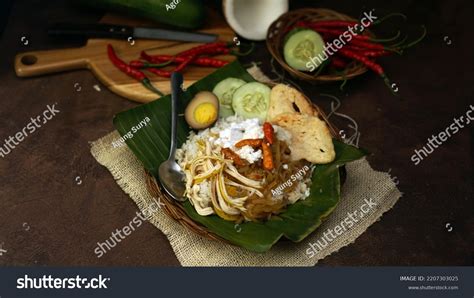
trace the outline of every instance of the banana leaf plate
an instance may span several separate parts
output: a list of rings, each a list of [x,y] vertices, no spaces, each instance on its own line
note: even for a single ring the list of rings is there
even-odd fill
[[[204,216],[199,216],[189,201],[182,203],[174,202],[174,204],[181,204],[188,217],[197,224],[230,243],[257,252],[264,252],[268,250],[283,237],[295,242],[301,241],[316,229],[325,217],[329,215],[336,206],[340,198],[341,175],[339,168],[345,164],[363,157],[367,153],[363,150],[349,145],[333,138],[336,155],[335,160],[329,164],[316,166],[312,176],[312,182],[310,190],[310,196],[291,205],[283,212],[264,222],[247,222],[239,224],[239,228],[235,229],[235,223],[222,219],[216,215]],[[167,159],[169,153],[171,112],[171,99],[169,94],[157,100],[117,114],[114,119],[114,125],[122,136],[134,132],[131,138],[126,138],[126,143],[131,150],[142,163],[146,171],[157,178],[159,165]],[[187,104],[198,91],[212,90],[217,83],[228,77],[235,77],[250,82],[255,80],[241,65],[237,60],[216,71],[192,85],[181,94],[178,114],[182,115]],[[185,142],[191,129],[187,124],[183,117],[178,117],[178,148]],[[137,129],[137,125],[146,118],[147,124]]]

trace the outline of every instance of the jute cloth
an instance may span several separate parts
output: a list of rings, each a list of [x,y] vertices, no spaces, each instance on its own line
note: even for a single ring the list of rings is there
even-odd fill
[[[347,179],[341,190],[341,199],[337,207],[315,232],[299,243],[293,243],[289,241],[280,242],[269,251],[265,253],[256,253],[237,247],[205,239],[189,231],[169,217],[163,211],[153,212],[148,220],[167,236],[178,259],[183,266],[314,266],[318,261],[351,243],[395,204],[401,195],[395,184],[388,173],[374,171],[366,160],[363,159],[347,164]],[[112,143],[121,136],[115,131],[92,143],[91,152],[98,162],[108,169],[124,192],[128,194],[142,212],[156,202],[147,190],[143,167],[127,146],[113,148]],[[360,207],[365,204],[364,210],[371,209],[362,218],[358,218],[358,222],[331,241],[324,237],[324,232],[334,228],[348,218],[348,213],[361,212]],[[317,253],[313,256],[306,253],[311,242]],[[370,209],[367,200],[376,205]]]
[[[299,243],[293,243],[289,241],[281,241],[266,253],[255,253],[242,248],[203,238],[187,230],[160,210],[151,214],[148,218],[150,222],[163,232],[167,237],[178,259],[183,266],[313,266],[320,260],[354,241],[371,225],[393,206],[402,195],[388,173],[380,172],[373,170],[365,158],[357,161],[347,164],[347,179],[341,190],[341,200],[335,209],[315,232]],[[156,199],[151,196],[147,190],[145,175],[143,167],[140,162],[126,146],[114,148],[111,142],[117,140],[121,136],[115,131],[92,143],[91,152],[98,162],[108,169],[124,192],[128,194],[142,212],[151,206],[156,204]],[[257,74],[250,72],[264,81],[257,69]],[[358,221],[350,219],[350,214]],[[348,221],[352,221],[353,225],[347,225]],[[335,227],[340,234],[335,234]]]

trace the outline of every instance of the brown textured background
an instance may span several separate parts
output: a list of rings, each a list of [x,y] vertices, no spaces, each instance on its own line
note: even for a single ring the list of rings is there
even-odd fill
[[[115,229],[124,227],[135,216],[136,206],[120,189],[106,169],[100,166],[89,153],[89,143],[111,131],[113,115],[136,105],[108,91],[86,70],[21,80],[15,76],[12,63],[15,53],[22,51],[78,46],[80,41],[60,42],[48,39],[45,33],[48,24],[61,21],[92,22],[100,18],[102,12],[66,5],[64,1],[30,1],[14,1],[0,44],[0,141],[15,134],[50,104],[58,103],[59,114],[27,138],[5,158],[0,159],[0,243],[7,252],[0,256],[0,265],[96,265],[179,266],[165,235],[148,223],[144,224],[99,260],[93,252],[97,242],[105,241]],[[391,79],[398,85],[400,97],[392,97],[382,81],[371,73],[349,82],[344,93],[335,86],[313,86],[301,84],[306,94],[327,111],[331,100],[318,94],[331,93],[343,99],[340,111],[357,120],[361,134],[360,145],[373,152],[369,160],[376,170],[390,171],[398,180],[400,190],[405,194],[394,207],[353,244],[326,258],[319,264],[368,266],[379,265],[473,265],[473,203],[472,125],[461,130],[416,167],[410,160],[413,150],[422,147],[430,136],[443,130],[457,117],[464,114],[474,102],[474,71],[471,21],[473,9],[472,1],[404,1],[388,4],[377,1],[318,1],[316,6],[330,8],[353,15],[376,8],[375,16],[399,10],[409,16],[405,29],[416,34],[417,27],[408,25],[426,24],[429,34],[422,44],[408,51],[401,57],[391,57],[380,60]],[[242,62],[263,61],[263,69],[269,73],[268,53],[263,42],[259,44],[255,53]],[[291,8],[313,6],[314,1],[296,1],[291,1]],[[30,41],[27,47],[19,41],[23,35]],[[347,131],[347,122],[337,121],[337,125]],[[74,90],[75,83],[81,84],[81,92]],[[98,92],[92,87],[99,84],[102,90]],[[83,184],[75,184],[78,175]],[[448,233],[447,222],[454,229]]]

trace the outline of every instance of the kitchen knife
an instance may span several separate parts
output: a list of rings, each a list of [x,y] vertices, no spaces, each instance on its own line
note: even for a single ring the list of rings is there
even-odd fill
[[[126,39],[131,38],[137,39],[141,38],[148,39],[157,39],[192,42],[199,42],[206,43],[216,41],[218,36],[214,34],[198,33],[187,32],[153,28],[135,27],[107,24],[80,24],[58,23],[48,29],[49,36],[66,37],[106,38]]]

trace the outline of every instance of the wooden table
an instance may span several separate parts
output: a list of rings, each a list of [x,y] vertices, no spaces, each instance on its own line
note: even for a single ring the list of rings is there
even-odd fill
[[[113,129],[112,118],[114,114],[138,105],[109,92],[86,70],[21,80],[15,76],[12,63],[15,53],[22,51],[77,46],[78,42],[59,43],[48,39],[44,33],[48,23],[59,21],[93,22],[100,18],[102,13],[65,5],[63,1],[17,1],[13,5],[0,45],[1,60],[0,71],[0,141],[20,131],[30,120],[56,102],[60,113],[22,141],[6,158],[0,158],[1,187],[0,192],[0,243],[7,252],[0,256],[0,265],[175,266],[179,264],[165,236],[149,223],[144,224],[99,260],[93,251],[97,243],[109,238],[112,232],[128,224],[137,211],[137,207],[117,185],[108,171],[97,163],[91,155],[89,142],[98,139]],[[409,15],[409,24],[427,24],[429,35],[422,44],[406,52],[403,56],[383,59],[382,63],[399,90],[400,97],[393,97],[380,79],[371,73],[347,83],[346,92],[338,92],[338,86],[314,86],[299,84],[316,103],[329,111],[331,99],[322,97],[318,93],[333,93],[342,99],[341,112],[357,120],[361,134],[360,145],[372,151],[369,161],[376,170],[391,171],[404,195],[395,206],[353,243],[321,261],[321,265],[472,265],[473,198],[472,125],[461,130],[416,167],[410,159],[414,150],[421,148],[432,134],[437,134],[451,124],[454,118],[464,114],[474,102],[472,43],[469,25],[473,4],[438,1],[432,3],[401,1],[381,7],[376,1],[319,1],[318,6],[331,8],[352,15],[374,7],[381,14],[398,10]],[[263,43],[258,43],[256,53],[242,62],[263,61],[263,70],[269,73],[268,53]],[[303,1],[290,1],[293,8],[306,6]],[[349,133],[346,121],[336,121],[337,125]],[[23,36],[30,42],[25,47],[20,40]],[[94,90],[97,84],[102,91]]]

